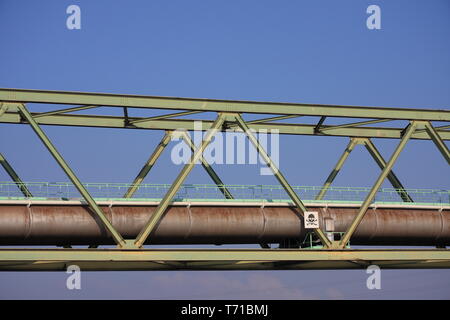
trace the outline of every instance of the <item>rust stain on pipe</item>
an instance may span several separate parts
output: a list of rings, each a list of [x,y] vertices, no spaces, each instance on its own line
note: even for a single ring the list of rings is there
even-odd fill
[[[227,206],[174,206],[169,208],[148,242],[152,244],[219,244],[278,243],[288,240],[303,240],[307,232],[303,227],[303,222],[295,209],[287,207]],[[77,205],[33,205],[29,207],[22,205],[1,205],[0,210],[0,245],[66,245],[114,244],[112,239],[102,226],[96,215],[92,214],[87,206]],[[379,208],[369,209],[351,240],[352,244],[369,245],[448,245],[450,241],[450,210],[428,209],[393,209]],[[117,206],[102,206],[102,209],[115,228],[127,239],[135,238],[155,210],[156,206]],[[333,219],[336,232],[342,232],[346,230],[357,213],[358,208],[329,208],[311,208],[312,211],[318,211],[321,221],[321,226],[325,226],[325,219]]]

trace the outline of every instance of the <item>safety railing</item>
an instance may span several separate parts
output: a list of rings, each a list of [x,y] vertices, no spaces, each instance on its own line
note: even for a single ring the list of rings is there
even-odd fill
[[[221,188],[228,188],[235,200],[224,199],[223,194],[217,186],[212,184],[185,184],[180,189],[173,200],[178,201],[194,200],[207,201],[254,201],[281,202],[289,201],[289,197],[281,186],[273,185],[226,185]],[[125,199],[124,194],[133,184],[119,183],[84,183],[86,188],[95,199],[104,200],[136,200],[157,201],[161,199],[170,188],[170,184],[141,184],[132,198]],[[81,197],[74,185],[66,182],[26,182],[22,184],[30,191],[33,199],[58,200],[77,200]],[[326,194],[321,202],[325,201],[329,202],[358,203],[364,200],[371,188],[366,187],[338,187],[334,186],[327,188]],[[450,205],[450,190],[428,189],[406,189],[400,191],[409,194],[416,204]],[[0,182],[0,199],[26,199],[16,183],[12,182]],[[391,188],[382,188],[377,192],[374,202],[391,203],[402,203],[398,190]],[[295,191],[301,199],[309,202],[313,201],[322,188],[318,186],[292,186]]]

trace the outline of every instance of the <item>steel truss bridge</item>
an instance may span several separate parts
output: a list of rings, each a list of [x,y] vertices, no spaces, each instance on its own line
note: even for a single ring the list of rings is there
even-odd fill
[[[68,265],[76,264],[85,270],[155,270],[314,269],[354,269],[376,264],[382,268],[450,268],[450,252],[446,247],[450,242],[450,203],[448,190],[406,189],[391,169],[409,140],[428,140],[436,146],[449,165],[450,153],[445,141],[450,140],[450,110],[369,107],[221,100],[13,89],[0,89],[0,123],[30,126],[69,178],[70,183],[23,182],[6,157],[0,153],[0,162],[13,181],[0,184],[0,270],[65,270]],[[44,125],[153,130],[162,130],[166,133],[132,183],[128,185],[82,183],[43,131]],[[262,130],[277,130],[281,134],[329,137],[346,137],[350,141],[323,185],[319,187],[292,186],[252,132]],[[204,150],[219,131],[244,133],[277,178],[280,186],[247,186],[225,185],[203,155]],[[359,145],[364,146],[380,168],[381,172],[371,188],[339,188],[331,185],[353,149]],[[192,149],[191,159],[182,169],[171,185],[149,185],[142,182],[172,138],[182,138]],[[231,243],[257,243],[261,249],[149,248],[147,244],[226,244]],[[213,181],[214,185],[185,185],[184,181],[197,162],[201,163]],[[372,138],[396,139],[398,143],[392,155],[385,160],[374,144]],[[319,212],[320,228],[305,230],[302,216],[310,210]],[[146,117],[131,116],[129,112],[133,108],[171,110],[169,114]],[[65,105],[50,112],[30,112],[28,104]],[[187,132],[196,129],[207,131],[199,146],[195,146]],[[318,118],[315,124],[281,123],[277,120],[300,119],[305,116]],[[215,120],[205,119],[196,128],[197,119],[178,119],[179,116],[216,114]],[[352,245],[377,246],[410,246],[410,249],[358,249]],[[101,108],[120,108],[122,116],[109,116],[94,112]],[[259,114],[262,118],[255,120],[244,120],[247,114]],[[325,124],[330,119],[342,119],[346,124]],[[380,189],[386,178],[392,185],[392,189]],[[75,114],[81,110],[91,110],[93,114]]]

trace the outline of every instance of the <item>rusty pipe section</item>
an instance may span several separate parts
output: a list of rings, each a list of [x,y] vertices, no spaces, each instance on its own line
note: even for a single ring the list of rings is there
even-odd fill
[[[307,232],[303,225],[303,220],[294,208],[285,206],[212,206],[172,206],[167,210],[160,223],[149,238],[148,244],[219,244],[280,243],[291,240],[303,240]],[[0,205],[0,245],[98,245],[115,244],[96,216],[85,205]],[[354,245],[450,245],[450,210],[426,209],[373,208],[368,211],[351,240]],[[130,205],[101,206],[111,223],[125,239],[134,239],[154,212],[156,206]],[[354,207],[313,207],[310,211],[318,211],[322,228],[325,232],[328,225],[334,225],[334,232],[342,232],[347,229],[359,209]]]

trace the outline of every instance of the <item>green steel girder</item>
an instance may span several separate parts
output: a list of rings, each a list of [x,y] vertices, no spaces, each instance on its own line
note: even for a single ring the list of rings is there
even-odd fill
[[[133,250],[107,249],[0,249],[0,271],[52,271],[60,270],[65,271],[69,265],[75,264],[85,271],[130,270],[248,270],[259,269],[263,270],[282,269],[364,269],[373,263],[381,268],[401,269],[412,268],[426,269],[431,268],[450,268],[450,250],[442,249],[412,250],[355,250],[351,249],[341,250],[279,249],[273,250],[251,249],[137,249]]]
[[[378,190],[381,186],[383,182],[389,174],[391,172],[392,168],[406,144],[416,129],[418,122],[412,121],[405,130],[404,134],[401,140],[392,155],[390,159],[386,164],[384,168],[374,184],[366,198],[362,204],[360,209],[348,229],[344,234],[339,244],[339,248],[345,248],[346,244],[349,242],[351,237],[362,220],[374,198]]]
[[[35,118],[35,119],[41,117],[52,115],[67,113],[76,111],[85,110],[96,108],[98,108],[98,106],[94,106],[86,105],[87,106],[82,106],[69,108],[57,110],[46,112],[40,113],[32,116]]]
[[[127,191],[124,196],[124,198],[131,198],[141,184],[164,150],[171,140],[172,136],[170,132],[166,132],[162,139],[151,155],[134,180],[132,184]]]
[[[162,130],[174,130],[185,129],[189,131],[196,129],[194,122],[200,120],[172,119],[163,119],[136,123],[132,126],[127,126],[125,117],[113,116],[93,115],[57,114],[38,118],[37,117],[36,122],[41,125],[71,126],[82,127],[112,128],[133,129]],[[278,134],[307,135],[332,136],[341,137],[359,137],[400,139],[403,128],[375,127],[354,127],[342,128],[334,126],[321,126],[321,132],[318,133],[314,131],[316,125],[280,123],[250,123],[249,126],[252,130],[258,131],[263,129],[268,130],[278,130]],[[23,124],[19,112],[7,112],[0,117],[0,123]],[[442,140],[450,140],[450,131],[437,128],[437,132]],[[429,136],[424,130],[415,134],[410,138],[417,139],[431,140]],[[213,121],[209,120],[201,120],[201,125],[198,130],[207,131],[211,126]],[[237,126],[230,126],[232,127],[220,129],[223,131],[237,131]],[[130,121],[137,120],[146,118],[142,118],[130,117]],[[39,115],[41,113],[33,113],[33,116]]]
[[[175,113],[156,116],[145,118],[134,120],[130,121],[130,124],[135,125],[136,123],[140,123],[150,121],[165,119],[181,116],[189,115],[194,114],[200,113],[203,111],[185,111],[183,112]]]
[[[415,109],[348,106],[309,104],[264,102],[245,101],[202,99],[133,95],[124,95],[100,93],[71,92],[38,90],[12,89],[0,89],[0,101],[8,102],[90,105],[122,107],[169,109],[197,111],[207,111],[222,112],[296,115],[315,116],[338,117],[383,119],[404,120],[450,121],[450,110]]]
[[[450,152],[444,141],[441,138],[435,129],[430,122],[426,122],[424,125],[426,131],[438,149],[446,160],[449,165],[450,165]]]
[[[385,122],[391,121],[393,119],[375,119],[377,120],[373,120],[358,122],[345,124],[332,126],[329,126],[325,128],[321,128],[320,131],[323,132],[339,128],[344,128],[355,127],[370,124]]]
[[[351,138],[349,143],[334,168],[329,175],[326,180],[321,190],[318,194],[315,199],[318,200],[322,200],[335,178],[338,174],[346,160],[354,148],[358,144],[363,144],[366,148],[369,153],[375,161],[382,171],[386,166],[386,162],[378,150],[370,139],[371,138]],[[413,202],[413,200],[408,194],[403,186],[400,181],[392,170],[388,174],[387,178],[404,202]]]
[[[234,199],[234,198],[231,193],[217,174],[214,170],[209,164],[203,156],[201,156],[200,159],[202,165],[205,170],[217,186],[226,199]],[[192,140],[187,132],[183,131],[181,133],[182,138],[192,151],[194,153],[196,149],[196,147]]]
[[[103,212],[75,174],[71,169],[46,135],[30,114],[25,105],[19,105],[19,110],[23,117],[30,125],[33,130],[69,178],[86,201],[95,214],[99,217],[104,227],[108,230],[119,247],[125,246],[125,241],[104,214]]]
[[[315,199],[318,200],[322,200],[329,188],[332,183],[339,172],[342,168],[346,160],[355,147],[358,143],[357,139],[351,138],[347,146],[334,168],[329,175],[326,180],[321,190]]]
[[[133,244],[137,247],[142,247],[148,237],[159,222],[173,198],[195,165],[200,159],[204,151],[211,141],[214,136],[222,126],[226,118],[226,114],[220,113],[210,129],[205,136],[201,144],[192,155],[189,162],[183,168],[157,207],[147,223],[138,235]]]
[[[397,192],[404,202],[414,202],[412,198],[408,194],[400,181],[393,171],[392,169],[388,174],[387,178],[390,182],[393,187],[397,190]],[[363,140],[364,144],[369,153],[375,161],[382,171],[386,166],[386,162],[380,153],[371,140],[368,138]]]
[[[300,211],[302,216],[308,210],[282,174],[253,134],[240,115],[232,113],[220,113],[212,127],[207,133],[199,148],[197,148],[191,157],[190,161],[186,164],[169,189],[164,197],[159,203],[155,211],[145,226],[137,237],[134,243],[136,247],[142,247],[145,242],[160,220],[175,195],[197,161],[201,159],[204,151],[214,136],[219,130],[226,120],[230,122],[236,122],[241,129],[246,135],[270,168],[279,182]],[[326,247],[330,247],[331,243],[321,229],[315,229],[314,231],[318,236],[322,243]],[[193,148],[192,141],[186,141]]]
[[[288,119],[301,117],[297,115],[282,115],[284,116],[279,116],[266,118],[249,121],[247,121],[248,126],[250,124],[263,123],[275,121],[279,120],[283,120]]]
[[[32,193],[28,190],[27,186],[26,186],[12,167],[8,162],[4,156],[0,153],[0,163],[7,173],[15,183],[22,193],[26,198],[30,198],[33,197]]]
[[[123,198],[131,198],[156,162],[166,147],[173,138],[175,138],[175,131],[166,131],[165,135],[143,167],[125,194]],[[233,199],[233,197],[229,190],[227,189],[222,181],[214,170],[204,158],[202,155],[200,158],[203,167],[225,197],[227,199]],[[194,153],[195,151],[195,146],[186,131],[181,131],[177,132]]]
[[[264,160],[269,168],[271,169],[279,183],[280,183],[288,195],[292,200],[296,206],[300,210],[300,214],[303,216],[308,210],[301,200],[297,194],[293,189],[279,169],[264,149],[240,115],[236,113],[235,120],[239,126],[246,135],[250,141]],[[332,245],[330,240],[326,236],[320,228],[314,229],[314,231],[321,241],[324,247],[328,248]]]

